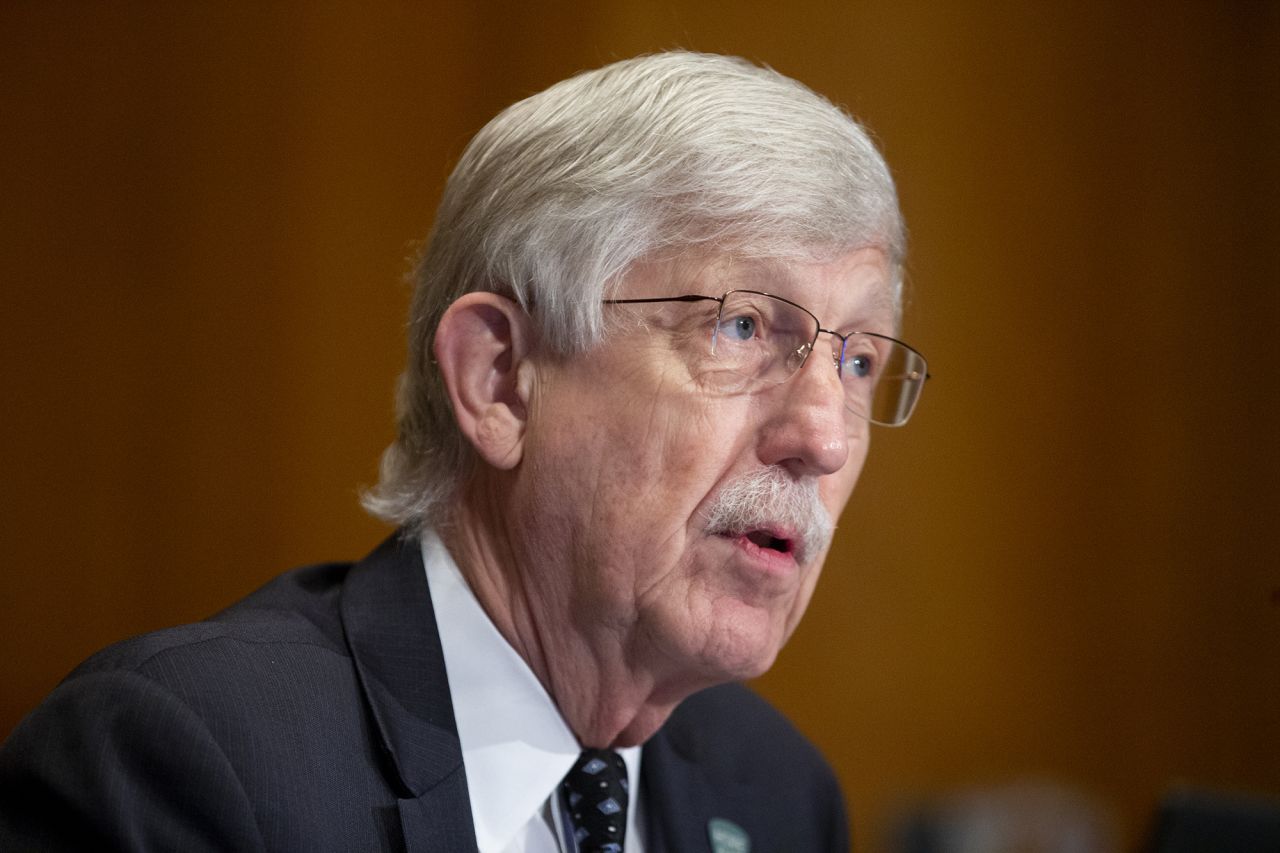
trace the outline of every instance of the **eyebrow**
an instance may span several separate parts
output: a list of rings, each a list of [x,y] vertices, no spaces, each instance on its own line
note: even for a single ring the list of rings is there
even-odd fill
[[[739,289],[745,286],[791,299],[794,291],[799,285],[791,264],[782,259],[766,259],[733,260],[726,266],[719,269],[713,279],[714,284],[724,290]],[[854,317],[864,319],[845,324],[828,325],[828,318],[819,317],[821,326],[841,333],[863,331],[877,332],[892,335],[898,333],[897,310],[891,295],[891,286],[876,287],[867,305],[860,306]],[[875,315],[882,315],[886,322],[883,329],[865,326],[865,322]],[[809,310],[809,306],[799,301],[802,306]]]

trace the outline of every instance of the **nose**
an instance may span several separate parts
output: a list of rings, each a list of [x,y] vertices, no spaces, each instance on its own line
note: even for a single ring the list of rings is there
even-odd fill
[[[851,441],[861,441],[866,423],[845,411],[843,385],[834,365],[835,357],[831,343],[819,340],[799,370],[787,380],[762,397],[761,404],[769,408],[761,432],[758,452],[763,464],[784,466],[795,476],[832,474],[841,469],[849,459]]]

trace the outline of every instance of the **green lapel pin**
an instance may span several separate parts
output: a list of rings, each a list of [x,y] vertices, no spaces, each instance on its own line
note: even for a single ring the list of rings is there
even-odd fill
[[[708,835],[713,853],[750,853],[750,840],[746,831],[735,823],[723,818],[712,818],[708,823]]]

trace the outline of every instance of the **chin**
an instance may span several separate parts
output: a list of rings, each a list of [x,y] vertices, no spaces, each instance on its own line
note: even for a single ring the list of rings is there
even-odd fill
[[[660,681],[679,686],[675,690],[685,694],[717,684],[751,679],[763,674],[773,665],[790,631],[795,602],[786,596],[764,602],[750,602],[735,594],[718,591],[714,594],[695,595],[692,602],[671,607],[669,598],[662,606],[648,611],[639,635]]]
[[[707,662],[706,670],[708,674],[707,680],[709,684],[750,681],[763,675],[771,668],[777,657],[776,650],[774,653],[731,659],[721,659]]]
[[[755,625],[734,624],[721,629],[708,637],[701,663],[704,669],[717,682],[740,681],[752,679],[764,674],[774,663],[779,653],[783,639],[781,628],[771,625],[765,628]]]
[[[773,665],[777,657],[776,649],[773,653],[751,660],[738,662],[723,680],[736,682],[747,681],[763,676]]]

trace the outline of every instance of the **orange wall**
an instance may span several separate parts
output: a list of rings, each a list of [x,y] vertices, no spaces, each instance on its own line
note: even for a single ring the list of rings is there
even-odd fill
[[[870,3],[640,2],[501,4],[458,1],[431,5],[226,7],[189,4],[4,4],[0,10],[0,248],[3,267],[3,570],[0,574],[0,733],[6,732],[85,654],[124,635],[206,615],[291,564],[360,555],[384,534],[355,504],[391,431],[391,388],[403,356],[404,260],[427,229],[446,171],[468,137],[499,108],[574,71],[645,50],[676,46],[745,54],[808,82],[870,123],[897,174],[912,235],[910,338],[930,356],[936,377],[908,430],[881,433],[806,624],[761,687],[825,748],[845,782],[863,850],[880,849],[894,813],[925,794],[1035,777],[1074,787],[1109,808],[1132,843],[1158,794],[1173,780],[1280,793],[1280,453],[1280,6],[1178,2],[1122,12],[1109,4]]]

